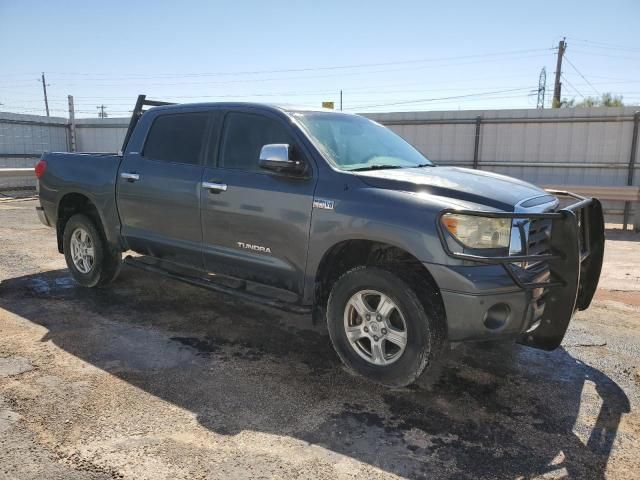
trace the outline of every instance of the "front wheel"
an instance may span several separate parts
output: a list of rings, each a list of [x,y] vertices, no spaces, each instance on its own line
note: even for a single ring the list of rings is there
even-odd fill
[[[380,268],[360,266],[351,270],[338,279],[331,292],[327,308],[327,321],[329,333],[335,350],[345,365],[351,370],[377,383],[391,387],[403,387],[412,383],[441,356],[445,339],[443,321],[437,309],[431,307],[429,301],[421,301],[414,290],[399,275]]]
[[[121,253],[110,248],[104,237],[91,218],[83,214],[75,214],[67,222],[64,230],[63,247],[66,263],[75,281],[85,287],[92,287],[105,285],[111,282],[118,274],[121,264]]]

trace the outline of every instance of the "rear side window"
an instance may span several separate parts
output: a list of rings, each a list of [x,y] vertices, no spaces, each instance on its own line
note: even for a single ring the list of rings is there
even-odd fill
[[[272,119],[258,115],[233,112],[226,116],[222,142],[222,151],[220,157],[220,167],[225,168],[264,172],[259,166],[259,156],[261,148],[266,144],[281,143],[293,144],[292,138],[284,126]]]
[[[201,151],[203,147],[208,115],[207,113],[184,113],[158,116],[153,123],[146,141],[143,156],[149,159],[190,164],[199,164]]]

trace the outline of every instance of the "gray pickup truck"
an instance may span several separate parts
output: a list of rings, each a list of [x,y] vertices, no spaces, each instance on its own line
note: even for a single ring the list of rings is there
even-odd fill
[[[435,365],[450,344],[468,341],[509,340],[550,351],[560,345],[574,311],[587,309],[596,290],[604,252],[604,227],[601,203],[566,192],[546,191],[526,182],[489,172],[435,165],[387,128],[360,116],[338,112],[235,103],[167,104],[139,96],[121,154],[45,153],[36,167],[40,201],[37,211],[43,224],[56,228],[58,245],[76,282],[85,287],[104,286],[114,279],[122,263],[122,252],[133,251],[123,263],[289,311],[311,314],[314,321],[325,320],[337,354],[348,368],[378,383],[393,387],[406,386]]]

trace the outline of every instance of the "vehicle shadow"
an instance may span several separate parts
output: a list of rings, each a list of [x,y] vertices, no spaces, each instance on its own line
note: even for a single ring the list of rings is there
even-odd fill
[[[322,328],[311,329],[306,318],[243,303],[239,300],[125,268],[120,278],[109,289],[82,289],[74,284],[65,269],[4,280],[0,287],[0,307],[48,329],[41,342],[50,342],[73,355],[157,397],[194,413],[200,424],[218,434],[233,435],[249,430],[297,439],[352,458],[394,474],[411,478],[526,478],[550,472],[577,478],[603,478],[622,415],[631,409],[624,391],[604,373],[578,360],[561,348],[550,354],[511,344],[472,344],[455,349],[435,386],[388,390],[349,375],[339,363]]]

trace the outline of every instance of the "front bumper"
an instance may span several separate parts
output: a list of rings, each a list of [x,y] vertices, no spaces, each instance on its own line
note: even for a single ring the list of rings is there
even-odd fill
[[[441,288],[448,324],[450,341],[478,340],[496,338],[513,338],[522,344],[551,351],[560,345],[574,312],[588,308],[596,290],[601,271],[604,249],[604,222],[601,204],[597,199],[588,199],[568,192],[550,191],[557,196],[578,201],[556,211],[544,213],[460,212],[465,214],[515,219],[545,219],[551,221],[548,251],[544,253],[488,257],[450,251],[443,236],[443,246],[450,257],[464,260],[467,265],[485,265],[481,268],[465,267],[477,271],[475,281],[465,273],[449,271],[450,282],[445,281]],[[467,280],[466,288],[448,288],[456,283],[453,279],[456,275]],[[432,272],[437,279],[446,278],[445,272]],[[490,279],[479,280],[486,273]],[[456,211],[448,209],[441,214]],[[534,265],[527,268],[518,265]]]

